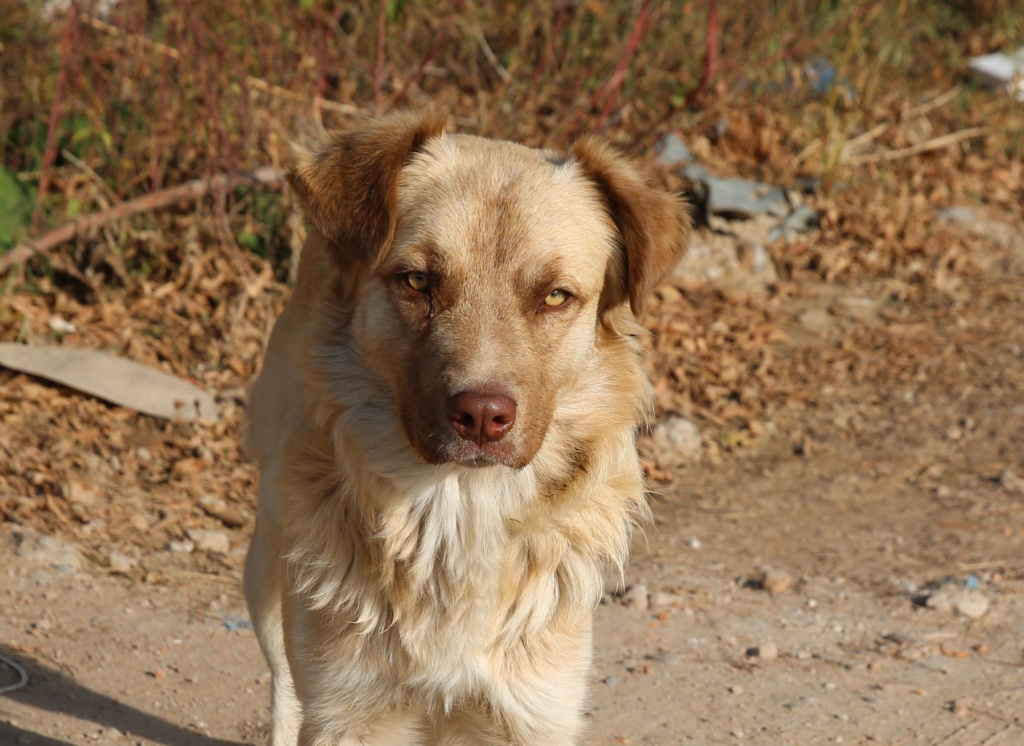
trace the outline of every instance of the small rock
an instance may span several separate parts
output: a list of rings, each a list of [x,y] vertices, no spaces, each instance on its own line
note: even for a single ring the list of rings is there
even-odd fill
[[[970,708],[964,703],[960,701],[953,701],[949,703],[949,709],[952,714],[958,717],[965,717],[970,714]]]
[[[602,683],[609,687],[616,687],[620,681],[614,676],[609,676],[602,680]]]
[[[196,547],[194,543],[190,540],[176,541],[173,540],[168,543],[168,549],[173,552],[188,554],[192,553]]]
[[[1000,474],[999,479],[1001,486],[1008,491],[1024,495],[1024,478],[1017,475],[1010,469],[1006,468]]]
[[[649,609],[656,610],[667,608],[681,608],[682,604],[682,598],[676,594],[659,591],[649,593]]]
[[[699,460],[704,440],[699,429],[694,423],[684,418],[676,416],[668,419],[656,425],[652,433],[654,444],[657,449],[659,462],[666,467],[670,467],[694,463]]]
[[[623,593],[621,597],[622,604],[629,608],[635,608],[646,611],[649,607],[649,600],[647,588],[642,584],[637,584],[627,588]]]
[[[778,650],[776,644],[770,641],[767,641],[755,647],[748,648],[747,653],[748,657],[755,657],[767,661],[775,660],[778,656]]]
[[[137,565],[137,559],[116,550],[111,550],[109,554],[110,569],[114,572],[126,574]]]
[[[773,594],[783,593],[791,588],[793,582],[791,576],[783,571],[775,570],[768,570],[764,574],[760,582],[761,587]]]
[[[152,676],[156,681],[161,681],[167,678],[167,672],[161,668],[157,668],[152,672]]]
[[[29,530],[23,530],[15,535],[18,556],[36,564],[54,568],[64,572],[74,572],[81,569],[83,565],[83,559],[77,547],[57,537],[46,535],[39,535]]]
[[[209,495],[201,495],[198,500],[200,507],[209,515],[218,519],[226,526],[230,528],[238,528],[244,525],[245,521],[244,518],[239,511],[232,507],[225,500]]]
[[[948,585],[940,589],[925,600],[925,605],[938,611],[958,614],[971,619],[978,619],[988,611],[990,604],[989,599],[979,590]]]
[[[223,531],[207,529],[188,529],[186,532],[190,540],[195,543],[195,548],[204,551],[208,551],[221,554],[227,554],[230,550],[230,541],[228,535]]]
[[[48,326],[54,333],[63,335],[72,334],[78,331],[74,324],[59,316],[51,316],[48,321]]]

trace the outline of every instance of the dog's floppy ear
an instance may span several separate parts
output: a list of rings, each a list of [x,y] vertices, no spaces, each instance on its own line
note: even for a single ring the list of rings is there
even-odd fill
[[[625,266],[620,262],[612,262],[601,302],[602,312],[628,299],[633,314],[639,318],[644,309],[648,293],[668,274],[681,258],[689,241],[691,226],[687,204],[678,197],[648,184],[617,150],[599,138],[587,135],[574,144],[571,154],[583,170],[597,185],[603,196],[623,243]]]
[[[419,150],[425,141],[444,132],[447,117],[436,111],[428,110],[421,113],[397,112],[371,122],[363,128],[352,132],[331,132],[316,151],[296,150],[294,163],[285,176],[299,198],[308,219],[335,250],[353,257],[372,269],[385,254],[394,236],[399,172],[410,156]]]

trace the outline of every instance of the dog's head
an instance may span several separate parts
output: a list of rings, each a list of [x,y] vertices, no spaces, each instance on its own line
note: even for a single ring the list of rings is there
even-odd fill
[[[565,157],[505,142],[444,133],[444,120],[434,113],[419,115],[405,113],[383,118],[358,131],[332,135],[317,152],[301,152],[288,176],[312,224],[328,245],[336,271],[359,275],[351,290],[352,322],[347,332],[364,365],[388,383],[408,439],[416,452],[429,463],[502,464],[518,469],[531,461],[547,435],[560,394],[587,379],[598,359],[599,329],[628,304],[634,314],[641,314],[647,292],[678,262],[687,242],[690,222],[683,202],[650,186],[613,148],[594,138],[581,139]]]

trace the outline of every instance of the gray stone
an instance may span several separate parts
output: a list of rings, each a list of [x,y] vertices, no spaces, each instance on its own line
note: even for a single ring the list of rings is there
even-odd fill
[[[693,162],[695,158],[693,153],[676,133],[667,133],[660,138],[655,146],[655,153],[658,163],[667,166],[672,166],[681,163]]]
[[[672,467],[684,464],[692,464],[699,460],[703,444],[703,438],[698,427],[692,422],[682,417],[675,416],[668,419],[656,425],[652,433],[653,442],[658,452],[658,460],[664,467]]]
[[[728,177],[715,177],[699,166],[691,166],[683,170],[683,174],[697,185],[699,196],[703,199],[708,213],[733,219],[748,219],[757,215],[768,214],[779,216],[788,215],[790,210],[787,194],[784,189],[769,184]]]

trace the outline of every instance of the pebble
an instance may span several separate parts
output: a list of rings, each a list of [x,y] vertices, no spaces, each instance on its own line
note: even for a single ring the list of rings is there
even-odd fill
[[[627,588],[621,596],[622,604],[629,608],[634,608],[646,611],[649,607],[649,598],[646,586],[642,584],[637,584]]]
[[[667,592],[657,591],[649,594],[649,608],[653,610],[668,608],[681,608],[683,599],[679,595]]]
[[[194,543],[190,540],[176,541],[173,540],[167,543],[168,549],[173,552],[188,554],[192,553],[196,548]]]
[[[980,590],[951,586],[945,586],[930,596],[925,602],[926,607],[943,612],[954,613],[972,619],[980,618],[989,610],[990,600]]]
[[[791,576],[786,572],[775,570],[766,571],[761,580],[761,587],[771,593],[776,594],[784,592],[791,588],[793,581]]]
[[[602,683],[609,687],[616,687],[619,682],[618,678],[614,676],[609,676],[602,680]]]
[[[203,495],[198,498],[198,505],[209,515],[218,519],[226,526],[230,528],[237,528],[242,526],[246,521],[239,511],[232,507],[224,500],[211,495]]]
[[[658,453],[658,460],[665,467],[677,466],[694,463],[699,460],[704,441],[699,429],[696,424],[682,417],[674,416],[656,425],[652,433],[653,440]]]
[[[167,672],[161,668],[156,668],[152,673],[153,678],[158,681],[161,681],[167,678]]]
[[[1024,478],[1017,475],[1010,469],[1006,468],[1001,473],[999,479],[1001,486],[1008,491],[1024,495]]]
[[[204,551],[208,551],[221,554],[227,554],[230,550],[230,541],[228,535],[222,531],[210,529],[188,529],[186,532],[190,540],[195,543],[195,548]]]
[[[770,641],[766,641],[757,646],[746,649],[748,657],[755,657],[765,661],[769,661],[777,659],[779,654],[778,649],[775,643]]]
[[[126,574],[137,565],[137,559],[116,550],[111,550],[109,554],[110,569],[114,572]]]

